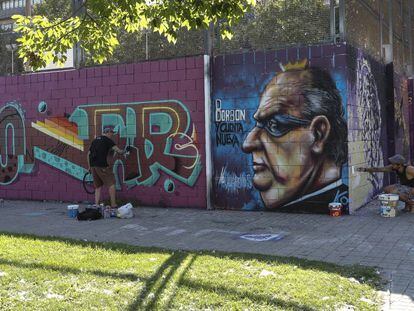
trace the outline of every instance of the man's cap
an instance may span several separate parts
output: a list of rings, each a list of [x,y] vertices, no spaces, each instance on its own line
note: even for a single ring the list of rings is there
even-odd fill
[[[107,125],[109,126],[104,126],[103,131],[104,134],[108,133],[112,133],[110,132],[114,133],[115,131],[114,132],[114,127],[112,126]]]
[[[400,164],[404,165],[406,163],[406,159],[401,155],[399,154],[397,154],[389,158],[389,162],[393,164]]]

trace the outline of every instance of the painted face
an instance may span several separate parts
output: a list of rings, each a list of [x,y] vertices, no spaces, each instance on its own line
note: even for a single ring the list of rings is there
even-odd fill
[[[254,174],[253,181],[255,188],[259,190],[263,201],[267,208],[276,208],[285,204],[301,194],[315,166],[311,151],[311,146],[314,141],[314,137],[309,127],[312,120],[305,120],[302,114],[304,99],[302,92],[303,84],[309,77],[307,71],[292,71],[277,75],[267,86],[260,99],[259,107],[254,115],[256,126],[250,131],[243,144],[243,152],[252,153]]]

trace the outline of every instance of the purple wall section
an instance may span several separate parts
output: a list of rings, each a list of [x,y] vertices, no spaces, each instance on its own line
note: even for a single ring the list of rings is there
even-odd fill
[[[120,148],[130,144],[134,149],[128,157],[120,157],[111,159],[118,176],[118,198],[133,200],[141,205],[206,208],[204,84],[204,58],[200,56],[123,65],[118,65],[49,73],[42,73],[11,77],[0,77],[0,153],[1,157],[0,180],[0,197],[10,199],[54,200],[71,201],[91,200],[92,196],[86,193],[81,182],[86,170],[86,154],[95,135],[100,135],[103,125],[114,125],[118,131],[115,139]]]

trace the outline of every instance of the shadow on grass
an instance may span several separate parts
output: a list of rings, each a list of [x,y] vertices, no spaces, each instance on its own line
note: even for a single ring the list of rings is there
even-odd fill
[[[177,279],[177,285],[173,290],[165,305],[165,309],[167,310],[171,309],[174,298],[176,295],[177,290],[180,285],[183,284],[184,277],[190,269],[193,264],[198,256],[193,254],[190,259],[188,263],[186,264],[184,268],[180,273]]]
[[[0,231],[0,236],[7,236],[19,238],[25,238],[33,240],[57,242],[62,242],[66,244],[75,246],[80,247],[89,247],[97,249],[108,250],[129,254],[144,253],[151,253],[170,254],[173,250],[159,248],[155,247],[144,247],[112,242],[101,242],[81,240],[52,236],[43,236],[21,233],[17,233]]]
[[[207,255],[219,258],[226,258],[238,260],[257,260],[263,262],[271,263],[295,265],[302,269],[317,270],[336,274],[348,278],[352,277],[360,279],[362,275],[364,279],[359,281],[377,289],[381,288],[384,284],[376,272],[374,268],[357,265],[347,266],[343,266],[332,263],[303,259],[292,257],[282,257],[278,256],[248,253],[241,253],[233,252],[229,253],[220,251],[197,250],[193,251],[179,251],[183,254],[193,253],[201,255]],[[0,231],[0,236],[5,236],[26,238],[34,240],[47,241],[56,241],[79,247],[89,247],[97,249],[108,250],[129,254],[144,253],[157,253],[167,255],[178,250],[173,249],[154,247],[147,247],[130,245],[121,243],[107,242],[83,241],[74,239],[50,236],[40,236],[28,234],[4,232]]]
[[[136,299],[129,305],[128,310],[153,310],[155,304],[160,297],[163,291],[168,283],[187,257],[189,253],[184,253],[178,252],[169,257],[146,282],[144,287],[139,293]],[[150,293],[153,293],[152,298],[149,298],[147,303],[145,303],[147,298]]]
[[[215,292],[219,291],[220,292],[225,293],[226,296],[230,296],[236,299],[240,299],[240,297],[247,298],[252,301],[260,303],[264,302],[275,307],[275,310],[280,310],[277,308],[298,310],[305,311],[312,311],[317,309],[311,307],[294,302],[290,301],[283,300],[279,298],[270,297],[266,295],[263,295],[247,291],[240,291],[236,289],[223,286],[212,286],[208,284],[204,284],[188,280],[182,280],[179,286],[184,286],[190,289],[195,290]]]
[[[361,283],[365,283],[377,290],[382,284],[380,277],[376,274],[374,269],[358,266],[339,266],[334,264],[300,259],[289,257],[280,257],[268,255],[203,251],[197,251],[191,252],[170,250],[158,248],[133,246],[119,243],[80,241],[66,238],[34,236],[27,234],[20,234],[0,232],[0,236],[5,236],[42,241],[56,241],[79,247],[88,247],[113,251],[127,254],[146,253],[157,253],[170,255],[153,273],[150,277],[145,277],[132,273],[115,273],[98,270],[82,270],[71,267],[62,267],[37,263],[26,263],[0,258],[0,264],[6,264],[24,268],[35,268],[48,269],[60,272],[78,274],[87,273],[102,277],[108,277],[135,281],[139,279],[144,282],[144,286],[137,294],[136,298],[130,303],[128,310],[152,310],[158,307],[157,304],[164,294],[167,287],[172,287],[171,292],[162,306],[169,310],[173,305],[177,290],[180,286],[189,288],[197,291],[220,292],[236,299],[245,297],[252,301],[271,305],[277,308],[288,308],[296,310],[315,310],[308,306],[297,303],[252,292],[238,290],[235,288],[223,286],[214,286],[186,279],[185,277],[197,257],[203,255],[221,258],[240,260],[254,260],[265,263],[294,265],[302,269],[309,269],[332,273],[348,278],[353,277],[360,280],[364,277]]]
[[[294,265],[303,270],[318,270],[318,271],[336,274],[345,278],[350,278],[352,277],[360,281],[360,283],[366,284],[375,289],[380,289],[384,286],[384,282],[373,267],[369,267],[358,265],[347,265],[345,266],[327,262],[291,257],[281,257],[277,256],[247,253],[228,253],[220,251],[201,251],[198,253],[219,258],[226,258],[238,260],[257,260],[261,262],[283,264],[290,265]]]
[[[92,274],[99,277],[108,277],[116,279],[124,279],[130,281],[144,280],[148,277],[145,277],[131,273],[117,273],[107,272],[99,270],[91,270],[79,269],[71,267],[49,265],[38,263],[29,263],[21,262],[14,260],[7,260],[0,257],[0,264],[8,265],[19,268],[30,269],[44,269],[53,271],[57,272],[74,274],[78,275],[83,274]]]

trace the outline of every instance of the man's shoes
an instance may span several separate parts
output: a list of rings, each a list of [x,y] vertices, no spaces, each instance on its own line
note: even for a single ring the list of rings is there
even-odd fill
[[[414,212],[414,205],[412,204],[407,204],[406,202],[405,208],[401,211],[404,212],[410,213]]]

